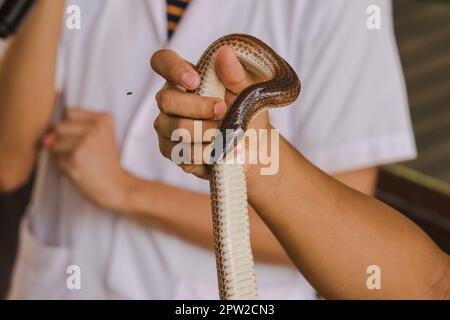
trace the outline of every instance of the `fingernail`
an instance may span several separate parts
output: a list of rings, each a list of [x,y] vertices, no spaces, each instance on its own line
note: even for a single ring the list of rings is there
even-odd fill
[[[223,102],[216,102],[214,106],[214,114],[220,116],[224,115],[226,113],[227,109],[227,107],[225,103]]]
[[[184,85],[192,89],[196,88],[198,85],[198,76],[191,72],[186,72],[182,75],[181,79]]]

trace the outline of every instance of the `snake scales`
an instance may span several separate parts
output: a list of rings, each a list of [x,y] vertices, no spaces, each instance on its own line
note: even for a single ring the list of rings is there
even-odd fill
[[[267,45],[256,38],[245,34],[233,34],[221,38],[214,42],[204,53],[197,64],[196,68],[201,78],[201,85],[192,93],[204,96],[225,98],[226,89],[215,72],[215,58],[218,51],[222,46],[227,45],[233,48],[239,60],[247,70],[257,75],[262,81],[243,90],[234,100],[219,125],[220,134],[214,143],[220,142],[221,149],[213,148],[210,183],[215,249],[220,298],[225,300],[234,299],[257,299],[255,271],[250,241],[246,182],[243,165],[234,161],[230,162],[227,156],[234,148],[242,137],[248,125],[257,113],[265,109],[285,106],[293,103],[299,96],[301,87],[299,78],[289,64]]]

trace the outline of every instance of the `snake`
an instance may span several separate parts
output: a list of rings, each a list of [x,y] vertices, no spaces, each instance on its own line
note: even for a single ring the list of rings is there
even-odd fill
[[[291,105],[299,97],[301,89],[300,79],[292,67],[269,46],[254,36],[243,34],[229,34],[215,41],[203,53],[195,67],[201,79],[200,86],[191,92],[201,96],[225,99],[226,88],[215,71],[215,59],[220,48],[227,45],[233,49],[238,59],[247,71],[254,74],[261,81],[248,87],[237,94],[219,123],[218,134],[212,144],[211,160],[208,166],[210,174],[210,194],[212,214],[214,244],[219,294],[221,300],[251,300],[258,299],[254,260],[251,246],[246,179],[243,163],[229,160],[239,142],[244,136],[250,122],[263,110]]]

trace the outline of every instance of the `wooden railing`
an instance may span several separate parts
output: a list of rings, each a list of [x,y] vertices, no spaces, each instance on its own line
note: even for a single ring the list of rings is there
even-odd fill
[[[427,176],[405,166],[399,165],[394,165],[384,168],[380,175],[377,197],[384,202],[399,210],[425,230],[442,249],[450,254],[450,185],[434,178]]]

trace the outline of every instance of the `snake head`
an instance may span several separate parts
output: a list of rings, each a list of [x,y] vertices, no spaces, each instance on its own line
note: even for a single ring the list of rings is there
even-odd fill
[[[228,155],[232,153],[234,149],[237,145],[244,135],[244,131],[241,127],[237,126],[236,128],[226,129],[222,129],[217,131],[214,142],[212,146],[212,149],[210,163],[213,165],[218,163],[224,160]]]

